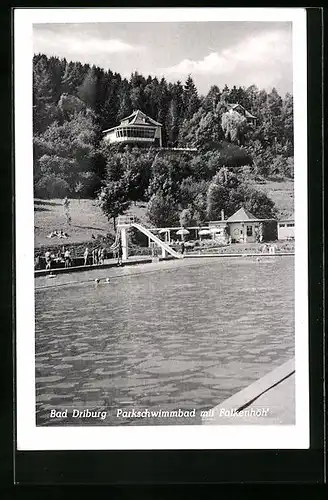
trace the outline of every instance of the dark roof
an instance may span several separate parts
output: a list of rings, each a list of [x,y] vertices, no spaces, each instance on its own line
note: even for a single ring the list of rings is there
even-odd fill
[[[242,222],[252,220],[257,220],[248,210],[243,207],[241,207],[241,208],[226,220],[229,222]]]
[[[128,116],[124,118],[121,120],[121,124],[128,122],[128,124],[132,124],[139,125],[137,124],[148,125],[146,124],[151,125],[162,126],[162,124],[154,120],[150,117],[148,116],[140,110],[136,110]]]
[[[256,119],[257,118],[253,115],[242,106],[241,104],[237,103],[228,103],[228,106],[229,108],[234,110],[235,108],[240,107],[245,110],[245,116],[248,118],[252,118]]]
[[[122,127],[133,125],[137,126],[138,125],[148,126],[151,127],[158,126],[162,127],[162,124],[154,120],[150,117],[148,116],[140,110],[136,110],[128,116],[122,119],[120,125],[118,125],[109,129],[104,130],[102,133],[106,133],[119,128]]]

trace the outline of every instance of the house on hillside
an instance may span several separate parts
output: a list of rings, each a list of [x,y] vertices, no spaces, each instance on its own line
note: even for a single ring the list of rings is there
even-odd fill
[[[248,123],[255,126],[256,124],[257,118],[248,111],[241,105],[237,103],[228,103],[229,112],[235,111],[236,112],[237,112],[246,118],[247,122]]]
[[[108,141],[111,144],[120,144],[118,143],[128,144],[143,145],[148,146],[152,145],[156,147],[162,147],[162,125],[151,118],[139,110],[135,110],[132,114],[127,117],[123,118],[118,126],[103,131],[104,136],[104,140]]]
[[[278,221],[278,240],[291,240],[295,238],[295,222],[293,217],[285,219],[282,219]]]

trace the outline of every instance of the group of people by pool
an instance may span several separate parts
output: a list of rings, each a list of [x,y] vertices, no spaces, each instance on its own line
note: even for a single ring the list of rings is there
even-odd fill
[[[62,247],[62,249],[56,253],[48,250],[44,253],[44,261],[42,258],[42,254],[37,254],[35,258],[35,269],[40,269],[44,268],[44,263],[42,266],[42,259],[45,264],[45,269],[50,270],[54,267],[62,267],[62,263],[66,269],[73,265],[73,260],[71,250],[68,248]],[[107,254],[106,249],[102,246],[91,248],[86,247],[83,254],[83,260],[81,264],[85,266],[90,265],[103,265]],[[117,261],[118,266],[122,266],[122,247],[120,241],[113,254]]]
[[[84,259],[84,264],[85,266],[91,263],[94,265],[104,264],[105,256],[105,249],[101,247],[97,248],[94,248],[91,252],[87,246],[86,248],[83,255]]]
[[[49,270],[52,268],[52,263],[64,260],[64,265],[66,269],[72,265],[72,259],[70,250],[63,247],[62,252],[58,252],[57,256],[49,251],[49,250],[46,251],[44,257],[45,257],[46,269]]]
[[[44,255],[46,270],[51,270],[53,266],[53,262],[60,263],[64,263],[64,267],[67,268],[71,267],[73,262],[71,251],[67,248],[63,247],[61,252],[56,255],[47,250]],[[95,247],[92,249],[86,246],[83,256],[83,266],[92,265],[103,265],[106,257],[106,250],[102,247]],[[112,245],[111,249],[115,258],[117,259],[117,265],[122,266],[122,243],[120,238]],[[276,249],[275,245],[262,244],[260,248],[260,253],[275,253]],[[37,254],[35,261],[35,269],[39,269],[42,268],[41,263],[41,256]],[[183,240],[180,244],[180,250],[181,254],[185,254],[185,244]]]

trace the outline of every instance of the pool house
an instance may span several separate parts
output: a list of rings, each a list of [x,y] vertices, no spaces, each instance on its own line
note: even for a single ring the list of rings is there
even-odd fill
[[[213,239],[220,241],[224,243],[229,241],[233,243],[256,243],[254,242],[265,240],[267,231],[270,225],[275,223],[274,219],[257,218],[242,206],[239,210],[225,220],[222,211],[221,213],[221,221],[209,221],[209,229],[213,235]]]

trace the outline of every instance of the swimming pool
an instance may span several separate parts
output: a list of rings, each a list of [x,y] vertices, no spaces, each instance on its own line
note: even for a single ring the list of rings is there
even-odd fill
[[[63,420],[50,418],[50,410],[78,409],[107,410],[106,418],[96,421],[81,418],[65,419],[65,425],[79,425],[168,424],[177,422],[158,419],[117,419],[117,409],[209,409],[292,357],[294,352],[294,257],[263,258],[260,263],[251,258],[231,258],[205,258],[147,264],[129,268],[92,271],[79,274],[78,278],[68,275],[59,276],[54,280],[38,277],[35,297],[36,317],[35,345],[36,349],[36,401],[37,425],[63,425]],[[93,283],[96,276],[110,276],[110,282]],[[188,423],[200,423],[196,418]]]

